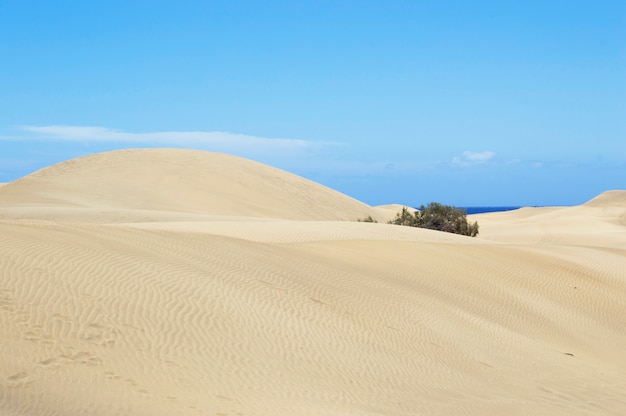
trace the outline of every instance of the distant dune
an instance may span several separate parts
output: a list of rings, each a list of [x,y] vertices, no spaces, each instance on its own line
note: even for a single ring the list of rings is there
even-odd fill
[[[543,243],[552,244],[557,243],[587,246],[610,247],[626,249],[626,240],[624,235],[626,223],[626,191],[608,191],[580,206],[564,207],[523,208],[518,210],[488,214],[479,214],[470,217],[479,222],[481,238],[499,241],[539,244]]]
[[[89,156],[58,164],[0,188],[0,415],[18,415],[575,415],[626,415],[626,191],[610,191],[578,207],[526,208],[514,211],[471,216],[481,224],[479,238],[384,224],[354,222],[369,215],[383,222],[403,207],[396,205],[373,208],[340,193],[278,169],[232,156],[198,151],[159,149],[118,151]]]
[[[596,197],[584,204],[585,206],[598,207],[611,207],[622,208],[626,207],[626,191],[620,190],[614,190],[612,191],[607,191]]]

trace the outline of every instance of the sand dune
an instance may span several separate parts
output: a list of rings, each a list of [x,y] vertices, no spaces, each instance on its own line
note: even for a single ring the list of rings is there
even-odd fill
[[[607,191],[596,197],[584,204],[586,206],[606,208],[611,207],[615,207],[623,209],[626,207],[626,191],[620,190],[615,190],[611,191]]]
[[[384,217],[385,207],[373,208],[293,175],[238,158],[192,151],[133,151],[96,155],[49,168],[0,189],[0,414],[17,415],[556,415],[625,414],[626,408],[626,231],[622,193],[611,192],[578,207],[531,209],[476,216],[481,225],[480,239],[392,225],[338,221],[352,218],[352,208]],[[133,165],[134,179],[125,185],[123,178],[130,173],[129,160]],[[307,216],[306,203],[315,208],[315,222]]]
[[[524,208],[518,210],[498,213],[482,214],[471,216],[472,220],[477,220],[480,225],[480,234],[482,238],[512,243],[557,244],[608,247],[626,249],[626,191],[609,191],[580,206],[568,207]]]
[[[55,220],[69,220],[62,217],[67,208],[80,208],[83,217],[91,215],[93,220],[102,219],[115,221],[120,211],[134,219],[149,221],[153,213],[160,220],[165,212],[171,219],[184,214],[266,217],[303,220],[353,220],[367,216],[380,217],[378,212],[365,204],[329,188],[281,170],[230,155],[179,149],[144,149],[101,153],[72,160],[45,168],[0,189],[0,218],[16,218],[22,216],[26,207],[29,218],[38,215]]]

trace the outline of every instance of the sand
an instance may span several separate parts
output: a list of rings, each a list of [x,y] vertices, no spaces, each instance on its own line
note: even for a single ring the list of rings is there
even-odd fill
[[[160,149],[118,151],[90,156],[47,168],[0,188],[0,415],[585,415],[626,414],[626,191],[612,191],[578,207],[527,208],[516,211],[472,216],[481,223],[481,236],[474,238],[406,227],[351,221],[371,215],[382,222],[394,215],[392,207],[373,207],[286,172],[232,156],[195,151]]]

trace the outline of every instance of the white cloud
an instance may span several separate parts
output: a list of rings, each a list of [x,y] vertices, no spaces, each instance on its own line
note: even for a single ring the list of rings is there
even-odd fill
[[[463,154],[464,159],[475,162],[484,162],[491,159],[495,156],[495,153],[491,151],[476,152],[468,151],[464,151]]]
[[[492,151],[483,151],[479,152],[469,151],[464,151],[461,156],[453,157],[452,163],[459,166],[469,166],[486,163],[487,162],[495,157],[496,153]]]
[[[101,127],[53,125],[49,126],[20,126],[19,130],[37,135],[10,139],[24,140],[41,139],[63,141],[125,143],[131,144],[150,145],[194,146],[219,151],[228,151],[232,152],[245,151],[297,151],[339,145],[338,143],[322,142],[317,142],[295,139],[268,138],[225,132],[186,131],[175,131],[140,133],[132,133]]]

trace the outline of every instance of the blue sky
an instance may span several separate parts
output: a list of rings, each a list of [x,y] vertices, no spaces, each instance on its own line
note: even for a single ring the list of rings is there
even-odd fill
[[[299,2],[265,1],[62,1],[0,0],[0,182],[8,182],[52,163],[95,152],[132,147],[184,147],[232,153],[276,166],[327,185],[370,204],[400,203],[414,205],[435,201],[462,206],[483,205],[568,205],[581,203],[608,189],[626,189],[626,3],[622,1],[317,1]]]

